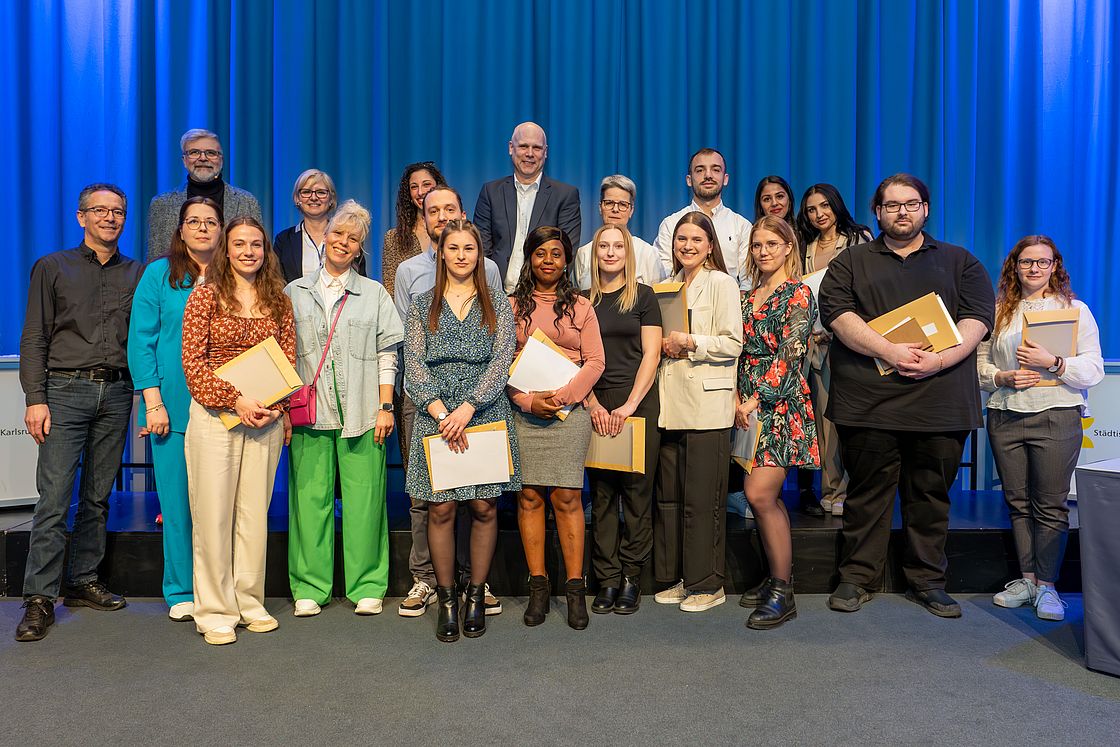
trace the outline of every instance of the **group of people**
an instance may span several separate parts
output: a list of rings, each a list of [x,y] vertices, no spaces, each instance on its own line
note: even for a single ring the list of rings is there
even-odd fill
[[[379,283],[366,262],[371,214],[351,199],[339,204],[332,177],[317,169],[300,173],[291,195],[302,221],[269,240],[253,196],[222,181],[223,152],[215,133],[191,129],[180,142],[188,183],[151,201],[146,266],[118,251],[128,199],[114,184],[91,184],[78,197],[79,247],[43,256],[32,269],[20,364],[29,434],[39,443],[38,488],[17,641],[40,640],[52,625],[56,600],[108,611],[126,606],[96,575],[104,550],[108,496],[121,459],[134,390],[141,392],[140,434],[149,437],[163,523],[165,596],[171,620],[192,620],[208,644],[233,643],[239,627],[265,633],[280,625],[263,604],[267,511],[282,447],[290,451],[288,572],[296,617],[314,617],[332,597],[336,495],[342,496],[344,590],[357,615],[381,614],[387,588],[386,441],[396,432],[410,500],[412,586],[397,612],[415,618],[435,603],[439,641],[481,636],[502,604],[486,584],[497,540],[496,501],[513,494],[530,579],[524,624],[542,624],[559,585],[572,629],[589,625],[583,487],[591,484],[592,571],[599,586],[589,612],[631,614],[641,605],[640,576],[652,559],[656,602],[699,613],[724,603],[726,516],[730,480],[738,481],[757,523],[769,574],[741,597],[750,629],[771,629],[796,616],[790,522],[781,491],[790,468],[798,469],[802,511],[843,516],[838,583],[827,603],[835,611],[856,612],[881,584],[896,492],[901,499],[907,597],[941,617],[960,617],[960,607],[945,591],[949,495],[969,432],[981,426],[980,388],[988,390],[988,430],[1011,516],[1021,575],[993,599],[1004,607],[1032,604],[1041,619],[1062,619],[1063,603],[1054,588],[1068,532],[1067,497],[1088,389],[1104,377],[1097,327],[1088,308],[1074,297],[1059,249],[1047,236],[1024,236],[1005,259],[995,294],[983,265],[969,251],[928,236],[929,191],[914,175],[884,178],[871,202],[880,233],[855,222],[835,186],[815,183],[796,206],[790,185],[775,175],[757,185],[753,223],[722,203],[729,178],[723,154],[707,147],[692,154],[685,177],[693,200],[663,221],[652,245],[629,233],[637,186],[622,174],[601,180],[601,225],[582,247],[578,190],[543,175],[548,149],[544,129],[528,121],[508,141],[513,174],[482,186],[471,222],[460,197],[432,162],[409,164],[401,178],[394,226],[385,234]],[[505,481],[434,491],[424,442],[435,436],[459,454],[469,449],[472,426],[505,423],[511,472]],[[219,376],[219,367],[272,337],[311,390],[294,427],[285,404],[256,401]],[[936,292],[959,329],[961,344],[936,352],[887,340],[867,322],[927,293]],[[543,334],[579,368],[564,387],[523,392],[508,386],[511,362],[534,334]],[[631,417],[645,418],[645,470],[633,473],[584,467],[592,437],[616,437]],[[1023,310],[1077,308],[1080,321],[1076,355],[1061,358],[1022,337]],[[689,331],[667,330],[652,284],[668,279],[684,285]],[[760,430],[751,468],[741,477],[730,470],[732,431],[756,421]],[[547,577],[545,560],[545,505],[551,503],[563,561],[563,585]],[[66,519],[79,463],[82,475],[67,564]],[[800,279],[827,267],[818,295]],[[822,470],[820,498],[811,489],[814,470]],[[875,358],[895,371],[881,376]]]

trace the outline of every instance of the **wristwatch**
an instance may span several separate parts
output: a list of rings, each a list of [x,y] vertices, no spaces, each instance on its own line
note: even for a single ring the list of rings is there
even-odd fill
[[[1047,371],[1053,373],[1057,373],[1060,369],[1063,363],[1063,359],[1059,356],[1055,356],[1055,364],[1047,368]]]
[[[436,416],[437,422],[443,422],[449,415],[448,411],[443,411]]]
[[[381,410],[389,413],[393,413],[394,407],[392,402],[385,402],[380,404],[380,408]]]

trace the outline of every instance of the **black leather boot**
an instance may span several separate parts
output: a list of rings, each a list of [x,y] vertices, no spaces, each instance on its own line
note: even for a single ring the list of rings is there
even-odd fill
[[[739,601],[740,606],[753,610],[762,604],[768,598],[771,579],[768,577],[763,579],[760,583],[744,592]]]
[[[529,576],[529,598],[523,619],[526,626],[536,626],[543,623],[548,612],[550,601],[550,591],[549,580],[547,576]]]
[[[469,584],[466,588],[466,598],[464,604],[462,626],[463,634],[469,638],[476,638],[482,636],[485,632],[485,600],[484,596],[485,584]]]
[[[795,617],[797,613],[792,584],[776,578],[770,578],[769,583],[769,593],[762,603],[749,617],[746,623],[748,628],[759,630],[774,628]]]
[[[589,620],[586,604],[586,585],[583,578],[569,579],[566,584],[566,596],[568,612],[568,625],[575,630],[583,630],[588,626]]]
[[[614,608],[615,614],[631,614],[637,611],[640,605],[641,593],[638,582],[628,576],[623,576],[623,584],[619,592]]]
[[[454,586],[436,586],[437,597],[438,615],[436,633],[438,640],[445,642],[453,642],[458,640],[460,636],[459,622],[458,618],[459,608],[458,596]]]
[[[593,601],[591,609],[595,614],[605,614],[609,613],[614,609],[619,593],[619,588],[616,586],[608,586],[604,585],[600,589]]]

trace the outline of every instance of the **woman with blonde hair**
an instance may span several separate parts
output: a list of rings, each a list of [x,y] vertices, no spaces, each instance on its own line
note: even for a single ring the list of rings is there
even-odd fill
[[[302,219],[299,223],[278,233],[275,237],[273,247],[279,259],[285,282],[289,283],[307,274],[318,271],[323,259],[326,228],[337,202],[337,194],[334,181],[326,172],[313,168],[303,171],[295,180],[291,198]]]

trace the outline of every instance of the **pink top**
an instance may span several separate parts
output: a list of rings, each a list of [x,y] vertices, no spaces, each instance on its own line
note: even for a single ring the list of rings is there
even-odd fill
[[[605,369],[605,359],[598,321],[590,301],[581,295],[577,297],[572,316],[566,315],[557,323],[553,307],[556,297],[554,293],[533,292],[536,305],[527,327],[523,320],[517,319],[517,353],[521,350],[538,327],[574,362],[580,365],[581,369],[567,384],[556,391],[557,401],[563,405],[583,402],[588,396]],[[509,388],[510,398],[523,412],[531,412],[532,394]],[[516,315],[518,311],[517,300],[510,298]]]

